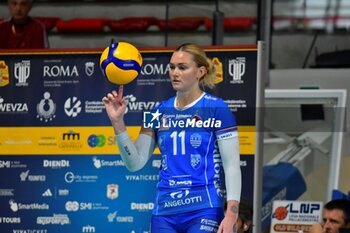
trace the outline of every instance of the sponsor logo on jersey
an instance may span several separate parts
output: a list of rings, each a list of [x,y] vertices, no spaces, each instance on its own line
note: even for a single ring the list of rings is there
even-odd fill
[[[191,144],[193,148],[199,148],[202,142],[202,136],[200,134],[196,133],[192,134],[191,133],[190,140],[190,144]]]
[[[190,192],[189,189],[183,189],[185,190],[181,190],[173,192],[169,194],[170,196],[173,200],[167,201],[164,202],[164,208],[178,207],[179,206],[191,205],[193,204],[202,202],[202,196],[190,196]]]
[[[177,116],[176,119],[166,116],[162,116],[162,113],[159,112],[158,108],[156,112],[151,112],[145,111],[143,115],[143,127],[146,128],[160,129],[179,128],[220,128],[222,123],[221,120],[217,120],[214,118],[209,118],[205,120],[203,120],[197,115],[194,116],[190,118],[180,118],[180,120]]]
[[[199,154],[191,154],[191,164],[192,168],[196,169],[196,170],[200,167],[201,163],[201,155]]]

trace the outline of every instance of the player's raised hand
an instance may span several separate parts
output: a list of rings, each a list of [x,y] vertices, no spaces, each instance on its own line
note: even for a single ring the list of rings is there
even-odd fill
[[[123,85],[120,85],[119,88],[118,92],[114,90],[110,93],[107,94],[102,100],[105,106],[108,116],[112,123],[112,125],[116,124],[121,121],[123,121],[123,119],[126,109],[127,101],[125,97],[123,95]]]

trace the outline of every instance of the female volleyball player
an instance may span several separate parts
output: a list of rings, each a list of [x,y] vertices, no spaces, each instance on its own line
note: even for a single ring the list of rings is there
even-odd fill
[[[232,113],[224,102],[220,99],[203,91],[203,86],[214,87],[215,67],[202,49],[194,44],[184,44],[177,48],[170,59],[170,77],[173,88],[176,92],[175,96],[159,104],[153,111],[149,124],[144,124],[136,141],[132,142],[126,130],[123,118],[126,108],[126,100],[123,96],[123,86],[119,86],[119,92],[113,91],[103,98],[107,113],[114,128],[119,149],[126,166],[131,172],[141,169],[151,156],[157,142],[162,155],[162,162],[151,226],[151,233],[192,233],[207,232],[232,233],[238,217],[239,203],[241,192],[241,175],[239,153],[239,147],[236,121]],[[222,167],[225,175],[226,196],[222,184]],[[227,209],[225,215],[223,206],[225,195],[227,200]]]

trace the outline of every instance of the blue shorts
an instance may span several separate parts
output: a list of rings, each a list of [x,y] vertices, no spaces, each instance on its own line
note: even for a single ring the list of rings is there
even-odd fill
[[[221,222],[224,217],[224,213],[223,209],[219,208],[208,208],[210,209],[205,209],[178,214],[168,215],[152,215],[151,226],[151,233],[216,233]]]

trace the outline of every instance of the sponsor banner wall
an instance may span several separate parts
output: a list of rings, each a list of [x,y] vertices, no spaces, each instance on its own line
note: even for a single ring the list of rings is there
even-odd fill
[[[61,232],[102,232],[115,231],[129,233],[143,233],[148,232],[161,159],[158,148],[144,169],[134,173],[127,171],[120,157],[114,134],[102,102],[102,97],[118,87],[103,77],[99,65],[100,51],[67,51],[61,52],[14,53],[0,53],[0,176],[5,178],[0,180],[0,228],[3,233],[29,231],[56,233]],[[254,172],[255,132],[256,77],[257,50],[255,46],[244,48],[208,48],[207,53],[218,67],[217,86],[214,90],[207,90],[224,100],[236,116],[238,123],[243,181],[243,195],[253,202],[253,178]],[[141,74],[131,83],[124,86],[124,93],[128,99],[127,111],[125,117],[128,131],[134,141],[138,136],[144,111],[148,111],[161,101],[175,95],[170,83],[168,64],[172,51],[168,49],[142,51],[143,61]]]
[[[313,223],[322,221],[322,214],[323,204],[322,202],[306,201],[274,201],[273,204],[271,224],[270,232],[275,233],[306,232],[310,232]]]

